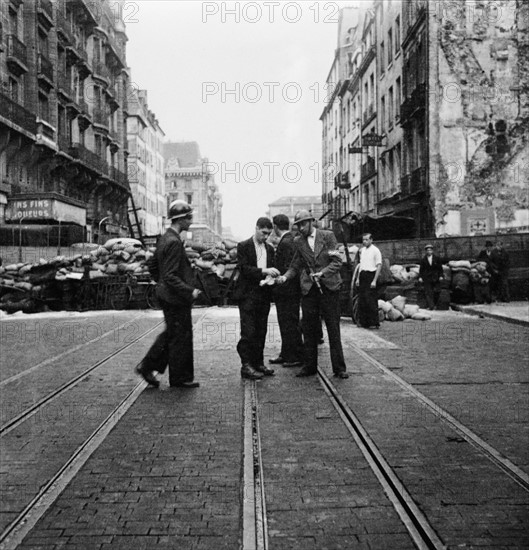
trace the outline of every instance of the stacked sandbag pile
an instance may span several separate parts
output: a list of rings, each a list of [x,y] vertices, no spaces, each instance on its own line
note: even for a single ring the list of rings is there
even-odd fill
[[[11,264],[4,267],[0,267],[0,286],[1,290],[0,305],[0,309],[10,313],[21,310],[26,313],[30,313],[38,311],[39,307],[35,300],[43,295],[49,283],[54,282],[57,270],[65,266],[69,266],[71,262],[62,255],[49,261],[42,259],[36,263],[21,263]]]
[[[453,260],[448,263],[448,265],[451,271],[451,282],[452,300],[456,303],[469,303],[472,299],[472,291],[470,283],[470,279],[471,263],[467,260]]]
[[[83,255],[79,254],[73,257],[70,266],[65,266],[58,270],[55,279],[61,281],[68,279],[71,273],[84,274],[86,270],[90,279],[103,279],[110,276],[124,275],[128,273],[138,276],[148,276],[149,272],[145,264],[146,259],[150,256],[145,250],[141,242],[131,238],[117,238],[108,240],[105,244],[94,249],[88,254]]]
[[[430,320],[431,316],[424,311],[420,310],[419,306],[406,303],[406,298],[402,296],[397,296],[390,301],[378,300],[379,314],[379,319],[385,319],[391,321],[398,321],[406,319],[421,320]]]
[[[49,260],[40,259],[38,263],[23,263],[11,264],[0,268],[0,286],[2,290],[2,295],[0,299],[0,309],[10,312],[21,310],[25,312],[36,311],[34,298],[40,298],[51,287],[51,283],[82,279],[86,272],[91,280],[102,279],[114,275],[123,275],[130,272],[136,276],[149,275],[145,262],[151,254],[143,249],[141,242],[135,239],[120,238],[107,241],[104,246],[93,247],[89,254],[77,254],[70,258],[59,256]],[[14,288],[11,292],[9,287]]]
[[[226,238],[223,242],[210,246],[198,243],[194,243],[186,246],[186,253],[188,258],[193,266],[204,272],[216,274],[220,278],[229,278],[231,275],[237,263],[237,243]]]
[[[391,275],[396,283],[406,285],[413,283],[418,280],[419,276],[419,264],[411,264],[403,265],[395,264],[390,266]]]
[[[487,285],[490,281],[491,276],[487,269],[487,262],[476,262],[471,265],[469,276],[473,284]]]

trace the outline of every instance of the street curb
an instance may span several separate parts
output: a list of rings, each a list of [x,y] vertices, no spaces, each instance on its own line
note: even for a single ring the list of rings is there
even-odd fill
[[[450,308],[457,311],[480,317],[486,317],[491,318],[496,320],[500,320],[508,323],[513,324],[524,326],[529,326],[529,322],[521,319],[517,319],[499,314],[478,310],[470,307],[465,306],[461,306],[457,304],[450,304]]]

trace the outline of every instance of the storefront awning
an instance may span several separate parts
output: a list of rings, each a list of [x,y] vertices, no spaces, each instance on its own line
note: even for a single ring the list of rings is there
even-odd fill
[[[86,226],[86,205],[80,201],[54,193],[33,193],[14,195],[8,199],[5,216],[6,222],[31,222],[48,223],[52,222],[71,223],[77,224],[82,226]]]

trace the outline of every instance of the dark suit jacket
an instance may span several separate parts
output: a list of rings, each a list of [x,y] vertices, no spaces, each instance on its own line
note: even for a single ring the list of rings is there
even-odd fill
[[[275,266],[279,271],[281,275],[285,274],[289,268],[295,254],[294,237],[291,232],[287,232],[283,236],[280,241],[275,252]],[[295,277],[280,285],[275,286],[273,292],[274,300],[299,299],[300,293],[300,288],[299,277]]]
[[[299,234],[294,240],[295,250],[295,254],[290,266],[285,276],[289,279],[296,277],[299,273],[301,291],[303,295],[307,295],[314,283],[310,277],[310,272],[322,272],[323,276],[320,280],[320,284],[333,291],[339,290],[341,283],[340,271],[342,264],[342,260],[340,255],[336,249],[337,245],[337,241],[333,232],[326,230],[316,229],[316,234],[314,252],[310,247],[306,238]]]
[[[434,254],[432,257],[432,265],[429,264],[427,257],[427,255],[424,255],[420,263],[419,276],[425,281],[432,283],[437,283],[443,275],[442,261],[441,261],[440,257]]]
[[[496,265],[495,266],[494,250],[491,251],[491,254],[487,254],[486,248],[481,250],[477,257],[477,261],[484,262],[487,264],[487,270],[491,275],[497,273],[498,269]]]
[[[191,266],[186,254],[183,242],[180,237],[173,229],[169,228],[159,241],[154,254],[158,267],[159,273],[159,277],[156,288],[158,297],[166,302],[175,305],[180,305],[191,306],[193,300],[192,293],[195,288],[194,283],[194,274]]]
[[[233,294],[233,298],[240,301],[246,298],[258,297],[270,299],[271,295],[271,286],[260,287],[259,282],[266,277],[257,266],[257,259],[253,236],[251,238],[241,242],[237,246],[237,264],[239,271],[239,277]],[[267,257],[267,267],[274,267],[274,250],[272,246],[265,242]]]

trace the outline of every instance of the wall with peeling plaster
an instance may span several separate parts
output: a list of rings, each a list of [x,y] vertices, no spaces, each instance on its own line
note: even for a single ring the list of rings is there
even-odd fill
[[[430,141],[430,191],[433,198],[437,235],[465,235],[512,231],[529,231],[529,205],[528,201],[529,157],[528,146],[529,124],[529,3],[520,0],[488,1],[440,0],[430,12],[430,53],[438,57],[431,65],[429,100],[436,119],[429,122],[437,127],[436,138]]]

